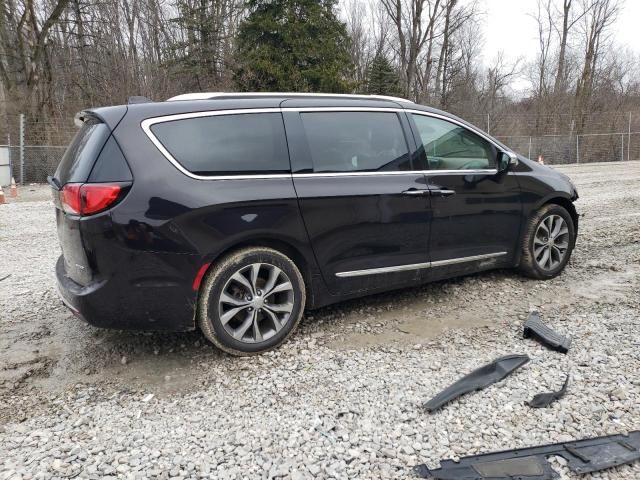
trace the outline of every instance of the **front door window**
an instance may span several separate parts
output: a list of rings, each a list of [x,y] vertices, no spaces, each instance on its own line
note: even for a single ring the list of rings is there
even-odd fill
[[[497,152],[494,146],[484,139],[470,130],[454,123],[437,118],[428,116],[413,114],[413,118],[424,148],[430,169],[439,170],[495,169]]]

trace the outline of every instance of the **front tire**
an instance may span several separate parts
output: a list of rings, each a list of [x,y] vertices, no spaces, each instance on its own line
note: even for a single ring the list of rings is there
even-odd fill
[[[242,249],[223,258],[213,267],[207,275],[201,289],[198,307],[198,321],[203,334],[215,345],[222,350],[233,355],[243,356],[261,353],[278,347],[295,331],[302,317],[306,299],[304,279],[293,261],[281,253],[273,249],[264,247],[252,247]]]
[[[520,270],[528,277],[544,280],[554,278],[562,272],[569,260],[575,244],[576,235],[573,219],[566,209],[556,204],[547,204],[540,208],[528,221],[521,244],[521,259]]]

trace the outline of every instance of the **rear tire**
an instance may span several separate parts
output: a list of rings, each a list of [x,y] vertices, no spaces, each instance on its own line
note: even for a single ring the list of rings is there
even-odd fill
[[[264,247],[251,247],[240,250],[222,258],[208,273],[201,288],[198,304],[198,323],[203,333],[215,346],[232,355],[243,356],[258,354],[280,346],[295,331],[302,317],[306,300],[304,279],[293,261],[281,253],[273,249]]]
[[[573,219],[566,209],[556,204],[547,204],[534,213],[528,222],[521,243],[521,256],[520,269],[524,275],[532,278],[544,280],[554,278],[562,272],[569,260],[575,244],[576,235]]]

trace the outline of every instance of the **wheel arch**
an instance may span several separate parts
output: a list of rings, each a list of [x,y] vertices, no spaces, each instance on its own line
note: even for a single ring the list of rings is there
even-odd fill
[[[313,290],[312,288],[313,272],[315,265],[314,261],[307,258],[304,253],[290,242],[276,237],[254,237],[242,240],[227,246],[207,259],[208,266],[203,276],[204,279],[208,276],[218,260],[227,256],[241,249],[253,247],[256,248],[262,247],[271,248],[290,258],[299,270],[305,283],[306,294],[308,301],[313,299]],[[196,304],[198,304],[204,280],[198,288],[196,299]]]
[[[219,254],[217,258],[228,255],[233,252],[243,248],[254,247],[262,247],[271,248],[289,257],[296,265],[300,271],[306,284],[308,284],[311,276],[310,266],[308,261],[305,257],[303,253],[292,244],[281,239],[265,237],[263,238],[256,238],[244,240],[229,247]]]
[[[535,205],[524,218],[523,228],[522,226],[518,244],[519,246],[526,233],[526,226],[530,218],[539,210],[543,207],[550,204],[558,205],[566,209],[573,220],[575,233],[574,240],[574,246],[577,239],[579,218],[579,215],[572,200],[568,195],[564,196],[558,192],[554,192],[554,194],[544,198]],[[520,266],[522,259],[520,248],[518,248],[517,253],[516,266]]]
[[[550,204],[555,204],[560,206],[566,209],[570,215],[573,221],[574,225],[575,234],[574,239],[574,246],[577,238],[579,218],[579,215],[572,200],[570,198],[562,196],[554,196],[549,198],[536,207],[532,212],[532,214],[539,209],[544,206]]]

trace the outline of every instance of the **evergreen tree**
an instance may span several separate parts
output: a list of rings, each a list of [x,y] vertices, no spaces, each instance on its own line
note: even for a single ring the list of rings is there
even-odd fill
[[[384,95],[397,96],[401,95],[400,83],[400,79],[398,74],[389,61],[384,55],[376,55],[370,65],[368,71],[368,80],[367,93],[374,95]]]
[[[232,57],[235,46],[234,37],[239,22],[237,18],[241,4],[241,0],[176,0],[175,4],[177,16],[171,19],[179,28],[183,35],[178,36],[169,49],[165,64],[172,73],[177,73],[184,89],[196,90],[217,90],[230,88],[231,80],[227,67]]]
[[[234,77],[239,88],[246,91],[290,91],[339,93],[350,91],[350,85],[347,79],[350,67],[348,47],[349,38],[344,24],[335,15],[335,0],[249,0],[250,14],[241,25],[238,38],[237,66]]]

